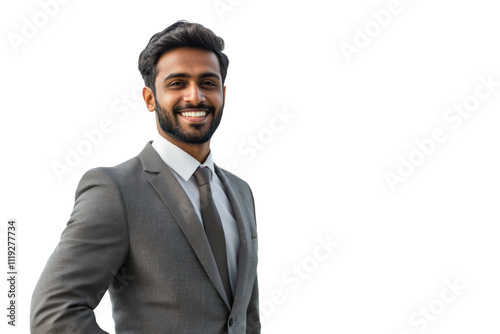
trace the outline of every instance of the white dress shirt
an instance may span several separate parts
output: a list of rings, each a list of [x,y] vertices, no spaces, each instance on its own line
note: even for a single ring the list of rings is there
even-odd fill
[[[212,178],[210,183],[214,201],[221,219],[225,236],[229,275],[233,295],[235,290],[235,285],[237,277],[237,258],[240,245],[239,234],[232,207],[224,190],[224,186],[215,171],[211,151],[203,164],[201,164],[194,158],[186,152],[158,134],[151,145],[158,153],[162,159],[173,172],[173,174],[180,184],[191,201],[201,223],[203,224],[201,213],[199,192],[197,183],[193,175],[196,170],[199,166],[208,167],[211,171]]]

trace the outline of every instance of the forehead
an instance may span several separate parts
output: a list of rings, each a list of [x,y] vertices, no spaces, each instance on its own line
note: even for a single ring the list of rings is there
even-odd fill
[[[219,62],[215,53],[210,51],[199,49],[182,47],[167,52],[162,55],[158,61],[157,66],[158,75],[156,79],[161,80],[172,73],[186,73],[195,77],[201,73],[212,72],[216,73],[220,76],[221,75]]]

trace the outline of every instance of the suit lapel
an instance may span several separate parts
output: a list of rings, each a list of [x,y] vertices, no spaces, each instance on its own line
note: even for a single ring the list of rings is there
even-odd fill
[[[240,247],[238,255],[238,267],[236,287],[235,290],[233,308],[238,306],[238,304],[242,302],[242,298],[240,298],[243,294],[245,289],[248,285],[247,281],[251,275],[251,258],[253,253],[251,239],[250,223],[251,219],[250,213],[246,203],[242,197],[240,192],[236,191],[237,189],[236,185],[227,177],[221,169],[215,166],[216,172],[221,181],[225,187],[225,191],[233,208],[233,210],[238,227],[240,242]]]
[[[144,170],[149,172],[159,173],[152,177],[149,182],[161,198],[175,219],[194,251],[207,274],[228,307],[230,308],[218,270],[207,238],[201,223],[189,198],[168,167],[150,144],[148,144],[139,156],[143,162]]]

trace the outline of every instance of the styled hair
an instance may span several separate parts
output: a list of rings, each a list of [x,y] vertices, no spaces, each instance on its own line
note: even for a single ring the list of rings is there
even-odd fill
[[[198,23],[191,23],[184,20],[180,20],[158,33],[152,36],[146,47],[141,53],[139,57],[138,67],[146,85],[155,92],[155,80],[158,73],[157,68],[157,62],[164,53],[180,47],[188,47],[201,49],[214,52],[218,59],[222,78],[222,83],[224,83],[229,63],[228,57],[222,52],[224,48],[224,42],[222,38],[217,36],[209,29]]]

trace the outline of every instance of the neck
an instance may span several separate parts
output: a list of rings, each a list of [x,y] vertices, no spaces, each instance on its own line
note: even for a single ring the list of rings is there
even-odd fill
[[[194,158],[200,163],[204,163],[210,152],[210,140],[204,143],[200,144],[192,144],[183,142],[166,134],[161,130],[160,135],[170,142],[172,143],[186,152]]]

